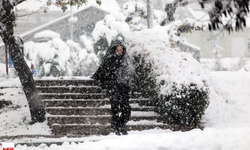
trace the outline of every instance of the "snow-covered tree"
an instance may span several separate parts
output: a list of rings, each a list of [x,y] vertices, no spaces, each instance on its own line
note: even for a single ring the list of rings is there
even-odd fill
[[[24,44],[26,62],[29,64],[33,64],[35,69],[38,71],[37,77],[51,76],[53,77],[66,76],[70,76],[72,73],[71,69],[69,68],[68,61],[70,57],[71,53],[70,52],[70,48],[59,38],[55,38],[46,42],[39,43],[35,43],[31,41]]]
[[[124,40],[124,36],[129,33],[130,33],[130,29],[129,25],[125,22],[125,18],[123,14],[118,12],[116,13],[106,15],[104,19],[96,23],[95,29],[94,29],[92,34],[94,41],[94,50],[97,55],[101,60],[103,56],[104,56],[106,51],[108,48],[112,40],[117,39]]]
[[[46,42],[36,43],[31,41],[24,43],[26,63],[35,65],[34,67],[38,72],[37,77],[45,77],[50,76],[54,77],[65,76],[90,76],[96,69],[99,61],[97,57],[93,52],[93,49],[91,45],[90,41],[83,36],[82,38],[85,44],[85,48],[81,48],[80,44],[69,40],[66,43],[59,38],[54,38]]]

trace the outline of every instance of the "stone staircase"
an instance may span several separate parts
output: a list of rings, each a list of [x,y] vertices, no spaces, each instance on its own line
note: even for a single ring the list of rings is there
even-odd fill
[[[36,86],[38,90],[41,97],[47,113],[46,116],[50,127],[54,135],[65,135],[69,136],[78,135],[106,135],[113,132],[110,127],[111,117],[111,113],[109,100],[101,90],[101,89],[95,81],[90,79],[88,80],[36,80]],[[148,98],[144,98],[137,92],[131,94],[130,103],[132,110],[131,119],[127,125],[127,131],[136,130],[146,130],[155,128],[170,129],[169,125],[162,123],[161,118],[158,114],[154,112],[153,101]]]

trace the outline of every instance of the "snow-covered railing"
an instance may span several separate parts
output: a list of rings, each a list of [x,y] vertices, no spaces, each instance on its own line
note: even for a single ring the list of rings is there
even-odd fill
[[[194,57],[199,63],[200,61],[200,48],[189,43],[185,42],[181,43],[176,43],[176,46],[179,47],[182,52],[188,52],[192,54],[193,55],[193,59]]]

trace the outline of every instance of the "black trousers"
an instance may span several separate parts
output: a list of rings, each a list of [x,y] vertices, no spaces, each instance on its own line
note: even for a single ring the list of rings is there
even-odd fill
[[[129,93],[127,92],[116,92],[110,95],[111,111],[112,117],[111,124],[111,128],[115,129],[119,127],[120,127],[121,124],[126,123],[129,121],[131,114],[131,108],[129,104]],[[121,110],[121,114],[119,117],[119,113]]]

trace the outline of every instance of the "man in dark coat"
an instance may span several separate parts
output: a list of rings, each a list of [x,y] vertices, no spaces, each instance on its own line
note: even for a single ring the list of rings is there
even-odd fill
[[[111,128],[114,129],[116,134],[120,135],[121,132],[124,136],[128,134],[126,130],[126,124],[129,120],[131,115],[131,108],[129,104],[129,91],[134,89],[137,85],[138,78],[135,72],[134,67],[126,51],[126,46],[121,42],[123,41],[115,40],[111,42],[111,45],[107,51],[99,68],[91,78],[100,81],[102,89],[107,89],[107,94],[109,97],[111,105],[111,111],[112,115]],[[121,114],[119,117],[119,111],[121,109]]]

